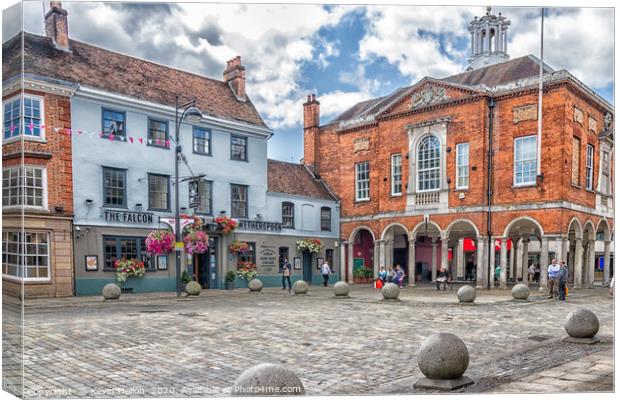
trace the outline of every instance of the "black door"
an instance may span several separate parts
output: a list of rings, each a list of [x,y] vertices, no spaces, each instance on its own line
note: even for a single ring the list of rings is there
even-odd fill
[[[303,280],[307,282],[307,283],[311,283],[312,279],[312,253],[305,251],[303,253]]]
[[[208,257],[207,261],[209,274],[208,277],[208,288],[220,288],[219,285],[218,262],[218,251],[219,237],[210,237],[209,240]]]

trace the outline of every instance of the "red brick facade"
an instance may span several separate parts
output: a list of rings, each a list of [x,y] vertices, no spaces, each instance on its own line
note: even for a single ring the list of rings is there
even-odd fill
[[[47,205],[46,210],[24,208],[22,221],[22,208],[3,208],[3,230],[10,231],[45,232],[49,234],[49,260],[50,280],[36,282],[24,281],[24,297],[56,297],[73,295],[73,270],[72,229],[73,205],[72,158],[71,136],[46,127],[43,131],[44,140],[29,140],[26,136],[23,140],[10,140],[2,146],[3,168],[16,166],[21,164],[25,165],[44,166],[46,170],[46,183]],[[25,94],[41,97],[44,120],[41,124],[49,127],[71,129],[70,97],[41,91],[26,90]],[[21,291],[21,284],[14,279],[4,277],[3,282],[4,292],[18,296]],[[4,102],[19,95],[21,91],[15,91],[2,97]]]

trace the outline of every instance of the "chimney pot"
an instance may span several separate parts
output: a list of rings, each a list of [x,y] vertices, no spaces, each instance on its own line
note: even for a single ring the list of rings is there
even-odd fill
[[[236,57],[228,61],[225,69],[223,75],[223,80],[228,83],[231,88],[239,101],[246,101],[245,80],[245,67],[241,65],[241,56],[236,56]]]

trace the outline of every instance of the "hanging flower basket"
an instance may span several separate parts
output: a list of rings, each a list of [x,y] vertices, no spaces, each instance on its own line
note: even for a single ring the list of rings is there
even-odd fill
[[[133,259],[128,260],[124,258],[115,261],[114,266],[116,274],[116,279],[120,286],[121,286],[126,282],[129,277],[142,277],[145,272],[145,267],[143,262]]]
[[[186,234],[183,239],[185,251],[188,254],[203,254],[207,251],[208,247],[208,242],[209,238],[207,234],[200,230],[192,230]]]
[[[321,242],[320,240],[314,239],[303,239],[305,240],[301,240],[297,241],[297,249],[301,251],[307,251],[313,253],[319,253],[320,251],[324,246]]]
[[[257,275],[256,268],[256,264],[255,264],[251,262],[239,262],[237,266],[238,271],[237,272],[237,276],[240,278],[245,280],[249,282],[251,280]]]
[[[238,224],[237,221],[225,216],[220,216],[215,219],[216,224],[218,225],[220,229],[222,229],[223,234],[227,235],[236,229]]]
[[[175,238],[173,233],[169,231],[163,230],[153,230],[147,237],[145,242],[147,252],[152,255],[164,255],[169,253],[173,250],[174,246]]]
[[[250,246],[247,242],[235,240],[234,239],[232,243],[229,247],[229,250],[231,254],[237,254],[244,253],[248,251],[250,251]]]

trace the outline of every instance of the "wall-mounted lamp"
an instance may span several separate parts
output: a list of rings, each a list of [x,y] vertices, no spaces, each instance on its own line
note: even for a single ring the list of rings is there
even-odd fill
[[[64,207],[62,205],[58,205],[54,207],[55,212],[60,213],[64,212]]]
[[[92,206],[94,202],[92,199],[87,199],[86,198],[85,203],[87,206]]]
[[[143,207],[142,203],[136,203],[135,205],[135,209],[138,210],[142,210]]]
[[[180,207],[181,212],[182,211],[186,211],[187,209],[187,207]]]
[[[221,215],[225,215],[227,213],[225,212],[227,211],[223,210],[219,212],[220,214]]]
[[[451,148],[449,145],[446,149],[446,152],[449,153],[450,153],[452,149]]]

